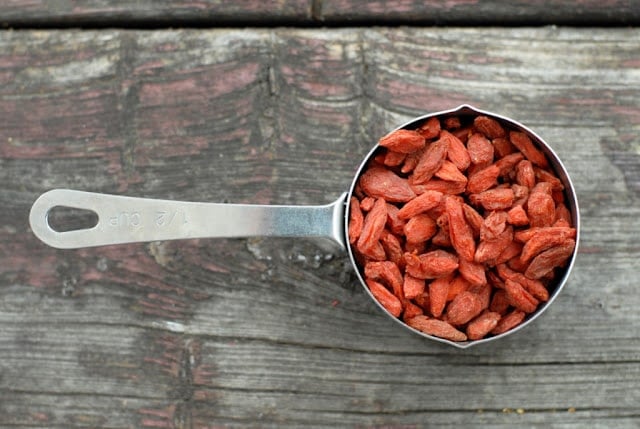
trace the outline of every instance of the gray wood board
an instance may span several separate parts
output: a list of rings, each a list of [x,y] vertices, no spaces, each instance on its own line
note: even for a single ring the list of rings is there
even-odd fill
[[[0,322],[0,426],[5,427],[359,427],[637,427],[640,421],[640,355],[637,281],[640,180],[640,31],[633,29],[548,29],[385,29],[154,31],[29,31],[0,33]],[[343,252],[320,240],[294,239],[191,240],[64,251],[44,247],[31,233],[26,220],[31,203],[46,189],[62,187],[135,196],[218,202],[309,204],[330,203],[349,187],[358,164],[378,137],[414,115],[454,107],[464,102],[520,120],[542,135],[562,158],[576,186],[582,213],[582,240],[576,268],[560,297],[536,323],[503,340],[463,351],[427,341],[402,330],[378,310],[361,289]]]
[[[219,26],[242,24],[266,26],[283,25],[343,25],[348,24],[381,25],[414,24],[483,25],[536,25],[555,24],[588,25],[632,25],[640,22],[640,8],[635,0],[555,0],[551,2],[520,0],[374,0],[370,1],[352,0],[281,0],[277,1],[165,0],[28,0],[4,0],[0,5],[0,24],[7,26],[31,27],[36,26],[66,27],[73,26],[157,27],[166,26]]]

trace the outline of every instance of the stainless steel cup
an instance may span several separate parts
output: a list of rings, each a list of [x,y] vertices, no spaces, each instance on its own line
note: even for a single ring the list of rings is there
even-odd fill
[[[355,176],[350,189],[331,204],[316,206],[257,205],[190,202],[139,198],[95,193],[65,189],[55,189],[44,193],[33,204],[29,218],[32,231],[43,242],[55,248],[70,249],[128,243],[197,238],[225,238],[260,236],[301,237],[324,237],[335,241],[342,249],[347,251],[356,272],[365,291],[381,309],[402,326],[426,338],[462,348],[498,339],[522,329],[543,313],[556,298],[565,284],[573,267],[576,258],[580,227],[578,204],[575,191],[565,167],[550,146],[532,131],[511,119],[477,109],[466,104],[453,109],[429,114],[414,119],[397,128],[414,129],[430,117],[485,115],[493,118],[513,129],[525,132],[545,154],[565,188],[566,198],[573,222],[577,230],[576,247],[563,272],[550,292],[550,299],[543,304],[518,327],[502,334],[475,341],[455,342],[425,334],[410,327],[388,313],[373,296],[365,284],[362,270],[359,266],[353,251],[347,242],[349,211],[348,201],[353,194],[359,177],[368,163],[381,149],[376,145],[364,159]],[[97,216],[97,223],[89,228],[61,232],[54,229],[49,222],[49,212],[56,207],[65,207],[93,211]]]

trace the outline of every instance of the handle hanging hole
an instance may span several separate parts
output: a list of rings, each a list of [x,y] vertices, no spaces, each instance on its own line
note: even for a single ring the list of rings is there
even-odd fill
[[[99,220],[98,214],[91,210],[77,208],[64,206],[56,206],[51,208],[47,214],[47,221],[50,227],[55,231],[60,233],[77,230],[91,229],[97,225]]]

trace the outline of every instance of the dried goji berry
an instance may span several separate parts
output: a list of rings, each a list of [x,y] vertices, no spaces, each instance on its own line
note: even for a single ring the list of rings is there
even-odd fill
[[[520,283],[507,279],[505,282],[505,290],[507,298],[512,306],[526,313],[531,313],[535,311],[539,303],[537,299],[527,292]]]
[[[366,263],[364,272],[366,277],[379,282],[381,280],[389,286],[397,298],[401,300],[404,296],[403,285],[403,277],[397,265],[390,261],[375,261]]]
[[[387,220],[386,224],[390,231],[398,236],[402,236],[404,229],[405,224],[406,224],[405,220],[399,217],[399,213],[400,209],[396,206],[392,204],[387,204]]]
[[[416,129],[417,133],[418,132],[426,139],[432,139],[436,137],[440,134],[441,129],[441,125],[439,119],[435,117],[431,117]]]
[[[564,187],[560,179],[553,175],[551,172],[541,168],[534,167],[534,171],[538,182],[545,182],[551,185],[553,191],[563,191]]]
[[[403,287],[404,293],[404,297],[408,299],[412,299],[424,293],[426,287],[425,280],[414,277],[410,275],[406,274],[404,277]]]
[[[467,191],[472,194],[476,194],[488,190],[497,184],[497,180],[500,175],[500,170],[498,166],[493,164],[485,168],[475,172],[471,175],[469,177],[467,184]]]
[[[463,277],[459,275],[454,277],[449,286],[447,298],[447,302],[452,301],[459,294],[470,289],[471,286],[467,280]]]
[[[436,171],[435,176],[445,181],[454,182],[458,182],[467,183],[467,178],[456,166],[453,162],[447,161],[445,160],[438,171]]]
[[[541,253],[534,258],[525,272],[525,277],[532,279],[538,279],[543,277],[555,268],[560,266],[570,257],[574,250],[575,246],[575,241],[571,239],[567,239],[566,241],[559,245],[551,248]]]
[[[462,204],[464,215],[466,220],[473,231],[474,238],[478,238],[484,221],[483,217],[477,212],[474,208],[467,204]]]
[[[528,224],[529,220],[525,210],[521,205],[516,205],[510,209],[507,213],[507,222],[515,226],[523,226]]]
[[[517,131],[511,131],[509,134],[510,141],[518,150],[524,154],[524,156],[534,164],[543,168],[548,168],[548,162],[544,154],[537,148],[535,146],[529,137],[525,133]]]
[[[481,206],[486,210],[504,210],[512,207],[514,200],[514,193],[512,189],[508,188],[495,188],[476,194],[472,194],[468,197],[471,203],[476,206]]]
[[[372,250],[376,244],[379,244],[379,240],[385,225],[387,218],[387,213],[386,202],[382,199],[378,199],[374,206],[364,219],[364,224],[359,238],[357,242],[357,248],[361,253],[365,254]]]
[[[516,152],[506,155],[498,160],[494,163],[499,169],[501,175],[505,175],[511,172],[520,161],[524,159],[523,154],[519,152]]]
[[[398,217],[404,220],[408,219],[419,214],[427,211],[435,207],[440,204],[443,195],[441,192],[428,190],[418,196],[405,204],[398,212]]]
[[[501,314],[496,312],[487,311],[482,313],[467,325],[466,332],[468,339],[473,340],[477,340],[485,337],[492,330],[496,327],[501,318]]]
[[[555,203],[551,195],[551,189],[546,182],[541,182],[534,186],[530,193],[527,203],[527,213],[531,227],[544,227],[551,226],[555,220]]]
[[[436,191],[444,194],[455,195],[462,194],[465,190],[466,186],[466,182],[459,181],[459,182],[448,181],[436,179],[432,179],[422,184],[412,184],[411,186],[415,193],[420,194],[429,191]]]
[[[419,306],[407,300],[404,304],[404,310],[402,314],[403,319],[405,323],[409,320],[417,316],[425,314],[424,313],[423,309]]]
[[[498,335],[508,331],[512,329],[521,324],[524,319],[526,314],[524,312],[517,309],[514,309],[509,313],[503,316],[502,317],[494,329],[490,330],[491,334]]]
[[[425,316],[416,316],[406,322],[409,326],[426,334],[457,342],[466,340],[467,338],[466,334],[456,329],[448,323],[441,320],[431,319]]]
[[[469,291],[464,291],[456,296],[447,306],[445,318],[444,320],[453,325],[463,325],[478,315],[483,309],[482,303],[477,294]]]
[[[437,318],[441,316],[447,302],[448,291],[451,279],[450,276],[436,279],[430,282],[428,288],[430,300],[430,305],[429,310],[432,316]]]
[[[575,238],[576,232],[575,228],[559,227],[545,227],[534,230],[534,234],[525,242],[520,259],[524,262],[527,262],[541,252],[552,247],[563,244],[568,239]]]
[[[458,268],[458,257],[443,250],[438,249],[423,254],[417,255],[409,253],[404,253],[404,258],[406,266],[405,270],[409,274],[415,277],[425,279],[431,279],[445,276],[450,274]]]
[[[403,251],[402,246],[399,239],[395,235],[389,231],[385,229],[381,235],[380,242],[385,252],[387,259],[396,264],[400,266],[403,262]]]
[[[406,174],[410,173],[414,170],[423,154],[424,150],[425,149],[408,154],[405,158],[403,164],[400,169],[401,173]]]
[[[413,300],[413,302],[425,311],[429,311],[430,304],[430,300],[429,295],[427,291],[424,292],[416,296]]]
[[[494,146],[483,134],[475,133],[469,137],[467,144],[467,148],[472,164],[484,164],[493,162],[494,154]]]
[[[513,228],[509,225],[496,239],[490,240],[480,241],[474,256],[474,261],[478,263],[484,263],[495,264],[495,260],[497,260],[501,254],[509,245],[513,240]]]
[[[506,262],[518,257],[521,253],[523,246],[522,244],[516,241],[511,241],[507,246],[494,261],[491,261],[496,265],[498,265]]]
[[[363,212],[369,212],[373,207],[375,203],[376,199],[372,197],[364,197],[360,202],[360,207]]]
[[[371,279],[367,279],[366,282],[369,289],[374,297],[389,313],[395,317],[399,317],[403,309],[402,304],[398,298],[388,290],[381,284]]]
[[[496,266],[499,275],[502,279],[514,281],[518,283],[535,298],[545,303],[549,298],[549,293],[543,284],[537,280],[528,278],[520,272],[515,271],[502,264]]]
[[[502,137],[506,135],[505,129],[501,126],[499,122],[492,118],[485,116],[479,116],[474,119],[474,125],[476,129],[487,137],[491,139]]]
[[[459,171],[465,171],[469,166],[471,162],[471,159],[466,147],[458,137],[446,131],[442,131],[441,138],[448,138],[448,148],[447,157]],[[444,180],[450,180],[449,178]]]
[[[402,165],[407,155],[403,153],[399,152],[388,151],[385,155],[382,163],[386,166],[391,167],[396,167]]]
[[[412,183],[417,184],[423,183],[429,180],[441,166],[445,159],[448,149],[448,139],[441,138],[428,145],[426,149],[421,156],[415,168],[411,177]]]
[[[348,228],[349,242],[352,244],[356,242],[360,235],[362,230],[364,221],[364,217],[360,207],[359,201],[354,197],[350,197],[349,214],[349,223]]]
[[[484,265],[469,261],[463,258],[459,258],[459,271],[461,276],[469,282],[472,286],[482,285],[487,283],[485,269]]]
[[[416,196],[409,184],[407,180],[398,176],[393,172],[383,167],[379,167],[375,166],[365,171],[360,178],[359,182],[362,189],[367,195],[376,198],[382,198],[388,202],[405,202],[411,200]]]
[[[516,182],[520,185],[524,186],[528,188],[534,188],[536,181],[535,174],[533,168],[533,164],[528,160],[521,160],[516,166]]]
[[[456,198],[450,197],[446,197],[445,202],[446,211],[449,221],[449,232],[451,243],[458,254],[462,259],[473,260],[475,252],[475,242],[471,229],[467,223],[463,211],[462,204]]]
[[[407,154],[422,149],[425,145],[425,137],[418,132],[414,130],[401,129],[392,132],[381,138],[378,142],[380,146],[387,148],[391,151]]]
[[[489,308],[490,311],[495,312],[502,315],[506,314],[506,313],[510,306],[510,304],[507,298],[505,290],[496,290],[493,295]]]
[[[505,157],[505,156],[510,154],[516,151],[516,149],[507,138],[503,137],[499,137],[501,138],[496,138],[492,140],[492,145],[493,143],[495,155],[499,158]]]
[[[507,225],[507,213],[504,211],[492,211],[485,217],[480,231],[480,240],[484,241],[488,241],[497,239],[504,231]]]
[[[420,243],[425,242],[435,235],[437,229],[436,222],[426,214],[419,214],[409,219],[404,228],[404,234],[408,243]]]

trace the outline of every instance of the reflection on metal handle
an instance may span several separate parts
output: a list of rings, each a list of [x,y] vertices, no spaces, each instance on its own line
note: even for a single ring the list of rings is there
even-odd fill
[[[68,249],[126,243],[198,238],[247,237],[258,236],[329,237],[345,249],[344,228],[344,208],[346,193],[331,204],[318,206],[246,205],[172,201],[129,197],[62,189],[55,189],[42,194],[33,204],[30,214],[30,225],[35,235],[46,244],[57,248]],[[98,216],[98,223],[91,228],[60,232],[53,229],[48,222],[49,211],[55,207],[66,207],[94,211]]]

